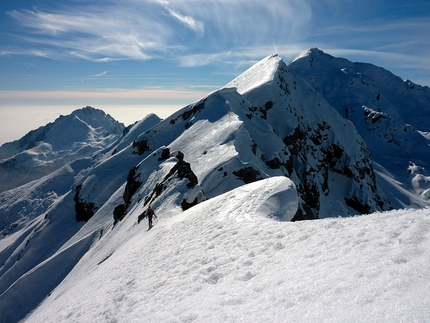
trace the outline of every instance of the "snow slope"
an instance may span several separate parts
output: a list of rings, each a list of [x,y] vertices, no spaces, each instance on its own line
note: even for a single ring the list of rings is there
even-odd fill
[[[76,266],[70,274],[25,322],[264,322],[428,322],[430,303],[430,210],[406,210],[349,218],[338,218],[300,222],[283,222],[267,216],[274,210],[284,209],[286,214],[292,215],[297,206],[293,183],[284,177],[275,177],[243,186],[204,202],[172,218],[160,211],[155,225],[150,231],[145,223],[136,224],[137,210],[112,229],[108,229]]]

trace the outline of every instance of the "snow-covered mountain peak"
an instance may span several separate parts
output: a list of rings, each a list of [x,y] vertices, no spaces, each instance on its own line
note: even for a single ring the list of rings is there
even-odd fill
[[[226,88],[231,87],[236,87],[239,94],[243,94],[266,83],[273,81],[274,78],[279,66],[283,61],[281,57],[277,54],[272,54],[263,59],[251,67],[226,85],[225,86]]]
[[[292,62],[294,62],[300,59],[302,59],[306,57],[309,57],[313,55],[319,55],[323,53],[322,51],[315,47],[316,48],[310,48],[302,52],[291,61]]]
[[[18,140],[0,146],[0,192],[14,188],[49,174],[70,162],[84,157],[88,157],[107,148],[122,136],[124,126],[101,110],[90,107],[74,110],[70,115],[58,117],[55,121],[31,131]]]
[[[340,60],[344,60],[341,58],[336,58],[333,56],[329,54],[318,48],[314,47],[315,48],[310,48],[304,51],[294,58],[290,63],[290,64],[294,63],[298,61],[305,61],[309,63],[310,64],[316,64],[319,62],[326,61],[328,62],[334,59]]]

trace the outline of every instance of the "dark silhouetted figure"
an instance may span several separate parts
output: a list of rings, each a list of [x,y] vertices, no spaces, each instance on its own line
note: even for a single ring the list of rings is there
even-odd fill
[[[149,206],[146,213],[148,217],[148,221],[149,227],[152,227],[153,226],[152,221],[152,217],[155,216],[156,218],[156,216],[152,208],[150,207],[152,206]]]

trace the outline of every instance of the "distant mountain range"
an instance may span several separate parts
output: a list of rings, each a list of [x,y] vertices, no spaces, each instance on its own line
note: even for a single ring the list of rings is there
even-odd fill
[[[380,67],[333,57],[317,49],[309,49],[287,65],[277,54],[266,57],[222,88],[183,108],[164,120],[152,114],[127,128],[102,111],[89,107],[78,110],[30,133],[19,140],[0,146],[0,308],[10,322],[16,322],[32,311],[67,275],[98,239],[107,237],[126,220],[136,222],[142,211],[151,205],[160,216],[170,218],[208,200],[253,183],[255,192],[261,192],[270,203],[255,204],[259,212],[278,221],[292,221],[364,214],[402,208],[422,208],[430,205],[430,88],[404,81]],[[24,293],[31,293],[31,299],[25,298]],[[250,206],[249,213],[257,212]],[[115,243],[114,234],[109,243]]]

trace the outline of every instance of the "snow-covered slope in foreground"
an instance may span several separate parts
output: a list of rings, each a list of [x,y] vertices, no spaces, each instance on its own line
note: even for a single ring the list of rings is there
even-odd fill
[[[172,218],[158,213],[158,221],[150,231],[145,223],[136,223],[137,210],[100,238],[69,275],[25,322],[264,322],[428,322],[430,318],[430,210],[402,210],[350,218],[337,218],[299,222],[281,222],[267,216],[274,209],[292,213],[297,206],[294,187],[285,177],[275,177],[239,187],[230,192],[204,202]]]

